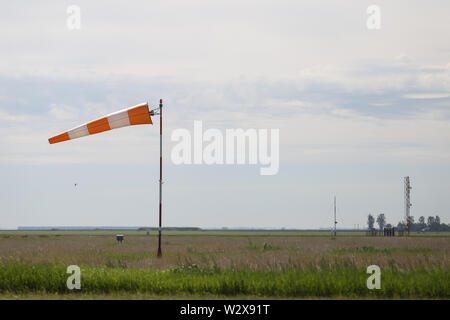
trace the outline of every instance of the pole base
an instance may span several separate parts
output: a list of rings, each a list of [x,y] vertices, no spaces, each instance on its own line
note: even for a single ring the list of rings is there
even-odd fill
[[[158,248],[157,257],[160,258],[162,257],[161,242],[161,230],[159,230],[158,239]]]

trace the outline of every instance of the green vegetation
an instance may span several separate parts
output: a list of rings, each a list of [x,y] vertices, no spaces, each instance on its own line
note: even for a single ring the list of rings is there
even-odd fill
[[[418,223],[412,215],[409,219],[410,225],[409,227],[411,232],[422,233],[440,233],[450,232],[450,224],[442,223],[440,218],[437,214],[436,216],[429,216],[426,220],[424,216],[419,217]],[[378,230],[382,230],[385,226],[390,228],[393,226],[390,224],[386,224],[386,216],[383,214],[379,214],[376,219],[378,226]],[[375,219],[373,215],[369,214],[367,218],[367,226],[369,230],[375,230]],[[404,230],[402,231],[407,231],[408,229],[407,223],[404,221],[399,221],[396,227],[397,231]]]
[[[117,243],[114,234],[64,234],[54,233],[17,233],[0,234],[0,299],[12,299],[25,297],[70,299],[75,298],[163,298],[286,298],[292,299],[305,298],[360,298],[364,299],[383,298],[450,298],[450,262],[449,258],[450,237],[381,237],[339,236],[332,239],[329,234],[325,236],[294,236],[295,232],[288,231],[269,234],[249,231],[245,232],[222,231],[201,233],[197,231],[185,231],[179,234],[163,235],[163,259],[156,258],[157,237],[138,233],[125,237],[124,243]],[[67,290],[66,283],[69,276],[65,269],[70,265],[81,266],[81,291]],[[366,271],[369,265],[378,265],[381,270],[381,290],[369,290],[366,286],[368,275]]]
[[[382,271],[382,288],[378,290],[368,290],[366,286],[367,275],[365,269],[342,265],[317,269],[288,269],[280,271],[271,270],[263,271],[244,269],[239,270],[215,268],[201,268],[196,265],[182,265],[171,269],[158,271],[147,269],[128,269],[101,267],[82,267],[82,288],[79,294],[97,294],[126,293],[130,294],[145,293],[161,295],[202,295],[206,294],[232,296],[240,295],[294,297],[329,297],[336,296],[355,297],[414,298],[450,298],[449,270],[439,268],[428,270],[423,269],[404,271],[392,269]],[[23,264],[2,264],[0,268],[0,292],[13,294],[22,293],[51,293],[56,294],[73,293],[66,286],[67,275],[65,265],[45,265],[35,266]]]
[[[392,255],[399,254],[428,255],[433,251],[428,248],[377,248],[370,246],[361,246],[363,247],[350,248],[346,248],[334,250],[331,252],[338,255],[349,254],[356,254],[377,255]]]

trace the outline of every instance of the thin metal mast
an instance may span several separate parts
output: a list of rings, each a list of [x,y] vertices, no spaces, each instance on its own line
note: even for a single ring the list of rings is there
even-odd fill
[[[163,104],[162,103],[162,99],[160,99],[159,109],[160,121],[160,168],[159,189],[159,226],[158,233],[159,231],[158,238],[158,251],[157,256],[158,258],[162,257],[161,244],[162,222],[162,108]]]
[[[334,196],[334,236],[336,236],[336,226],[337,222],[336,219],[336,196]]]

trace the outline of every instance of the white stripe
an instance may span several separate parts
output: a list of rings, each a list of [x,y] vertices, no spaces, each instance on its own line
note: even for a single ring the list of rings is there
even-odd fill
[[[68,131],[68,136],[69,134],[70,139],[73,139],[89,135],[89,132],[86,124],[85,124],[78,127],[72,129]]]
[[[122,110],[117,112],[116,112],[109,115],[107,117],[109,124],[110,128],[113,129],[131,125],[130,124],[130,122],[127,110]]]

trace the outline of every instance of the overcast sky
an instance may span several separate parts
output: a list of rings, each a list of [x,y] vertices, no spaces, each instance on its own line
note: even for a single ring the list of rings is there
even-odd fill
[[[384,213],[390,223],[398,223],[404,216],[403,176],[410,175],[412,186],[412,216],[439,215],[444,222],[450,222],[450,90],[450,1],[233,1],[15,1],[2,4],[0,12],[0,228],[23,226],[157,226],[158,216],[159,125],[129,127],[54,145],[47,144],[49,137],[114,111],[146,101],[155,108],[160,98],[164,99],[164,145],[163,226],[298,228],[332,227],[333,195],[338,199],[338,227],[365,226],[367,214]],[[169,141],[172,131],[179,128],[193,129],[194,120],[201,120],[205,129],[280,129],[280,171],[274,176],[259,176],[259,165],[173,165],[169,156],[175,142]],[[374,3],[381,9],[381,29],[371,30],[367,26],[367,8]],[[76,4],[81,10],[81,29],[69,30],[67,7]]]

